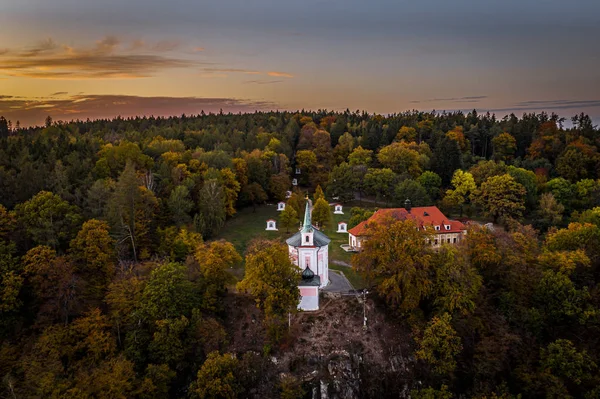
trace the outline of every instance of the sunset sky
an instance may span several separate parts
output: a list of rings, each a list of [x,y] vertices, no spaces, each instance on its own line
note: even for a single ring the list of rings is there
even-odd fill
[[[583,110],[600,123],[600,0],[530,0],[476,1],[458,0],[386,1],[328,0],[324,1],[248,0],[193,1],[189,0],[0,0],[0,115],[24,125],[41,124],[47,114],[58,120],[141,115],[176,115],[223,110],[233,112],[276,109],[359,109],[382,114],[411,110],[487,110],[500,114],[547,110],[567,117]]]

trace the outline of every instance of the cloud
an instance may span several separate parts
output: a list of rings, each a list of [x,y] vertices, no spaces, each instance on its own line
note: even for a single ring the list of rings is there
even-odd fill
[[[197,47],[193,48],[193,51],[196,52],[201,52],[205,51],[205,48],[203,47]]]
[[[277,77],[293,78],[294,76],[294,75],[287,73],[283,72],[271,71],[267,73],[268,76]]]
[[[0,114],[13,121],[19,120],[22,126],[38,125],[43,123],[46,116],[50,115],[55,120],[60,120],[112,118],[117,116],[130,117],[141,115],[168,116],[186,114],[197,114],[204,110],[206,112],[219,112],[220,108],[225,112],[253,112],[259,110],[269,110],[281,108],[278,104],[267,101],[230,98],[171,97],[149,97],[118,95],[88,95],[81,94],[60,98],[53,98],[27,99],[8,96],[0,97]]]
[[[60,46],[51,39],[46,40],[31,48],[19,51],[12,50],[4,53],[0,53],[0,74],[12,76],[46,79],[86,79],[109,78],[139,78],[152,76],[163,70],[177,68],[190,68],[210,64],[190,60],[167,56],[160,54],[177,48],[180,43],[172,41],[162,41],[150,46],[139,40],[134,41],[128,49],[124,49],[120,40],[114,36],[107,36],[97,41],[94,46],[87,48],[75,48],[64,45]],[[144,50],[142,54],[138,52]]]
[[[242,73],[247,74],[258,75],[262,74],[262,72],[254,70],[245,69],[237,68],[223,68],[209,67],[207,68],[202,68],[202,71],[208,73]]]
[[[63,92],[56,92],[51,94],[50,96],[59,96],[66,95],[69,93],[67,92],[61,91]]]
[[[477,102],[480,100],[488,98],[488,96],[467,96],[463,97],[442,98],[438,98],[421,100],[410,101],[411,104],[427,103],[438,102],[466,102],[470,103]]]
[[[262,85],[275,84],[283,82],[283,80],[249,80],[242,83],[247,84],[257,84]]]

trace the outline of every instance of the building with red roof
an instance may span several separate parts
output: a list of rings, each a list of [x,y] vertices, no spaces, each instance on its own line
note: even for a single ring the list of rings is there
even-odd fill
[[[379,209],[367,220],[348,230],[349,236],[349,244],[352,250],[359,251],[362,247],[363,241],[368,238],[368,230],[370,225],[379,223],[390,218],[398,220],[413,220],[418,228],[431,232],[433,234],[432,245],[437,247],[444,243],[449,244],[457,244],[466,234],[466,227],[462,222],[447,218],[436,206],[420,207],[412,208],[409,199],[405,204],[405,208],[391,208]]]

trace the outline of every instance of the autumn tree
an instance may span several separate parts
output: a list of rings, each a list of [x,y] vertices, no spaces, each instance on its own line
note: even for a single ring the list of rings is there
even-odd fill
[[[149,257],[151,242],[151,228],[158,205],[157,199],[152,192],[142,185],[132,162],[128,162],[120,176],[114,193],[109,203],[109,214],[112,227],[120,244],[127,245],[135,261],[139,258],[145,258]]]
[[[328,227],[332,220],[331,214],[331,210],[327,201],[323,198],[319,198],[313,207],[312,212],[312,222],[319,226],[319,228],[323,228]]]
[[[402,126],[399,130],[397,134],[395,139],[398,141],[414,142],[416,139],[417,134],[415,128],[407,126]]]
[[[419,348],[416,353],[417,358],[421,359],[428,363],[438,375],[447,375],[453,373],[456,367],[456,356],[461,352],[462,348],[461,340],[454,329],[451,324],[452,317],[447,312],[439,316],[434,316],[425,329],[422,337],[418,339]]]
[[[256,305],[265,312],[265,320],[271,331],[271,338],[277,340],[281,333],[280,328],[282,321],[289,312],[295,312],[300,299],[298,287],[301,272],[299,268],[291,262],[287,246],[281,243],[265,241],[255,241],[248,249],[245,261],[245,278],[236,285],[239,291],[250,293],[255,299]]]
[[[496,224],[500,218],[503,220],[510,219],[519,219],[525,209],[525,198],[526,190],[522,185],[516,182],[512,176],[506,174],[504,175],[491,177],[482,183],[480,191],[477,195],[477,201],[484,209],[487,215],[491,216]]]
[[[389,306],[403,312],[410,311],[418,307],[420,301],[429,295],[433,287],[430,272],[432,257],[430,246],[427,242],[428,236],[423,230],[416,229],[415,224],[411,221],[389,219],[385,221],[369,225],[366,235],[368,239],[363,242],[363,250],[352,257],[352,265],[369,283],[374,284],[379,295],[385,299]]]
[[[320,185],[317,185],[314,195],[314,200],[315,202],[319,200],[320,199],[324,199],[325,201],[325,195]]]
[[[469,204],[473,195],[477,188],[473,177],[469,172],[465,172],[459,169],[455,171],[451,182],[454,189],[447,190],[443,201],[446,206],[451,207],[458,207],[460,210],[460,214],[462,217],[464,206],[465,204]]]
[[[508,133],[504,132],[499,135],[493,138],[492,142],[494,150],[494,158],[499,161],[509,161],[513,159],[516,151],[517,147],[516,139]]]
[[[556,226],[562,221],[564,209],[565,209],[563,205],[557,202],[552,193],[545,193],[541,195],[539,202],[538,218],[538,222],[542,227],[547,228],[551,226]]]
[[[421,174],[426,162],[427,162],[417,150],[413,149],[406,143],[400,142],[396,142],[381,149],[377,156],[378,161],[385,167],[390,169],[397,174],[401,174],[405,173],[415,178]]]
[[[502,162],[496,162],[492,160],[483,160],[474,165],[469,170],[477,186],[479,186],[486,180],[491,177],[498,176],[502,175],[507,173],[507,166]]]
[[[252,204],[253,208],[254,213],[258,204],[263,204],[268,198],[267,194],[259,184],[254,182],[245,186],[241,194],[241,198],[246,202]]]
[[[433,293],[433,301],[437,308],[441,312],[447,312],[451,314],[456,312],[467,314],[475,310],[477,297],[482,286],[483,279],[477,272],[463,252],[455,247],[445,246],[435,253],[432,260],[435,275]]]
[[[231,269],[243,260],[232,244],[223,240],[218,241],[214,241],[197,246],[194,253],[197,269],[201,277],[201,285],[203,293],[203,309],[214,310],[218,309],[218,300],[224,293],[227,285],[234,282],[234,278],[231,273]]]
[[[71,241],[70,248],[70,253],[73,260],[78,271],[85,280],[87,284],[86,292],[90,296],[99,299],[103,296],[104,291],[114,275],[115,269],[115,242],[109,234],[109,227],[106,222],[92,219],[85,222],[75,238]]]
[[[190,387],[194,397],[201,399],[235,399],[240,391],[240,387],[235,375],[238,367],[238,361],[232,354],[228,353],[222,355],[215,351],[209,354],[206,360],[198,372],[196,379]]]
[[[317,157],[312,150],[301,150],[296,153],[296,165],[301,171],[300,180],[303,185],[307,185],[311,180],[311,174],[315,172],[317,168]]]

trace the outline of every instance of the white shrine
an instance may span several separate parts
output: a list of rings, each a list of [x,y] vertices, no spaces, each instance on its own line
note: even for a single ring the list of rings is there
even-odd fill
[[[265,230],[270,231],[278,231],[278,229],[276,227],[276,221],[272,219],[268,219],[270,220],[267,220],[267,226]]]
[[[285,210],[286,204],[286,203],[282,201],[277,204],[277,211],[281,211]]]
[[[334,205],[334,214],[343,214],[343,209],[342,205],[338,203]]]
[[[319,309],[319,289],[329,285],[328,260],[328,247],[330,240],[324,233],[316,229],[311,222],[312,203],[307,197],[303,227],[295,234],[285,241],[288,245],[290,257],[293,263],[303,270],[302,277],[299,287],[301,298],[298,308],[307,311]]]
[[[292,184],[293,186],[297,186],[298,184],[297,179],[295,178],[292,179]]]
[[[347,223],[345,222],[339,222],[338,225],[337,233],[347,233]]]
[[[288,199],[292,196],[292,191],[286,191],[286,195],[285,198]]]

